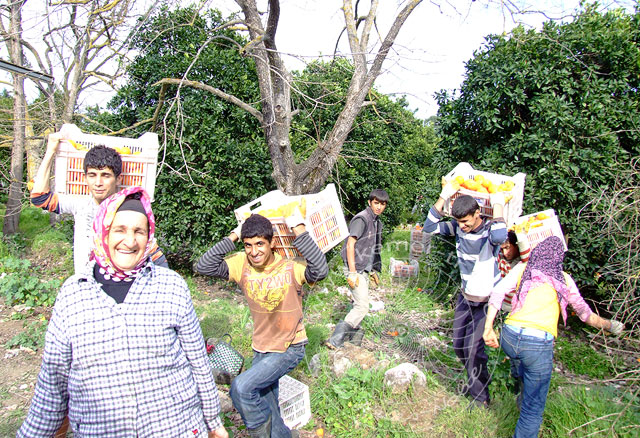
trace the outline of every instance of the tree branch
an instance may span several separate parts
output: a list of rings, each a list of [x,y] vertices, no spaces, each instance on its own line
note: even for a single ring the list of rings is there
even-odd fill
[[[234,96],[224,92],[221,90],[198,81],[193,81],[184,79],[166,78],[162,79],[151,86],[156,86],[165,84],[170,85],[187,86],[209,92],[222,99],[239,107],[248,112],[255,117],[262,123],[263,117],[261,113],[257,109]]]

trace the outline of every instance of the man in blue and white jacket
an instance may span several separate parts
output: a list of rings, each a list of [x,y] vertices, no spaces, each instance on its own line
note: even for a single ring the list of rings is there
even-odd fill
[[[505,200],[503,193],[490,194],[490,201],[493,208],[493,219],[489,220],[481,218],[479,204],[472,196],[462,195],[454,201],[451,212],[454,220],[442,222],[444,202],[458,191],[449,183],[444,186],[439,198],[430,210],[424,225],[423,232],[455,237],[458,263],[462,282],[462,286],[455,309],[453,328],[453,346],[455,352],[467,371],[467,385],[464,392],[479,406],[488,406],[490,400],[488,388],[490,378],[487,366],[488,357],[485,351],[485,344],[482,337],[487,308],[487,303],[493,286],[498,283],[501,277],[497,262],[497,258],[502,244],[507,239],[507,230],[503,215]]]

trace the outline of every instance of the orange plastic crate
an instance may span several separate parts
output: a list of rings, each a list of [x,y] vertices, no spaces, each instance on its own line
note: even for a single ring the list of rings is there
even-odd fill
[[[499,185],[507,181],[513,181],[514,187],[511,192],[505,192],[505,194],[510,193],[513,197],[504,207],[503,216],[508,225],[513,223],[522,213],[525,179],[525,173],[518,173],[512,177],[476,170],[472,166],[465,162],[461,162],[448,174],[444,178],[448,181],[455,179],[456,176],[462,176],[466,179],[472,179],[477,175],[482,175],[485,179],[490,180],[495,184]],[[474,197],[480,206],[480,212],[482,216],[493,218],[493,209],[490,203],[489,194],[481,193],[462,188],[449,199],[445,200],[444,213],[450,216],[453,202],[455,199],[464,194]]]
[[[307,230],[322,252],[326,253],[345,239],[349,232],[334,184],[329,184],[323,191],[313,194],[294,196],[288,196],[279,191],[272,191],[235,210],[236,217],[239,221],[244,219],[249,214],[256,213],[264,209],[274,209],[287,204],[295,200],[299,200],[304,196],[306,200],[306,210],[305,225]],[[294,248],[292,243],[295,237],[293,231],[287,226],[283,217],[269,218],[273,226],[274,234],[274,242],[273,249],[282,256],[288,258],[300,257],[299,252]]]
[[[157,158],[159,146],[157,133],[146,133],[137,139],[122,137],[113,137],[81,133],[74,136],[73,141],[88,149],[98,145],[103,145],[114,148],[127,147],[131,150],[133,154],[122,154],[122,178],[119,189],[135,186],[141,186],[147,191],[152,199],[154,198],[157,167]],[[70,142],[62,141],[59,146],[55,164],[55,192],[62,194],[85,196],[89,196],[83,167],[86,151],[78,150]]]

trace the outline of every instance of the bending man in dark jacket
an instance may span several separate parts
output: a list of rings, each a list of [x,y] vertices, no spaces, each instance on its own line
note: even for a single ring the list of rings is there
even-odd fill
[[[252,215],[239,227],[205,253],[197,263],[196,269],[199,273],[230,280],[237,283],[245,295],[252,315],[254,326],[252,340],[254,355],[251,368],[237,376],[231,383],[230,395],[247,428],[250,437],[291,437],[291,431],[286,427],[280,414],[278,402],[278,380],[297,366],[304,356],[305,347],[308,342],[303,322],[302,301],[302,284],[319,282],[328,275],[328,266],[324,255],[306,231],[301,214],[297,211],[285,220],[296,236],[293,244],[307,262],[285,259],[273,251],[273,229],[270,221],[259,215]],[[245,252],[238,252],[225,259],[225,255],[235,249],[235,242],[241,237]]]

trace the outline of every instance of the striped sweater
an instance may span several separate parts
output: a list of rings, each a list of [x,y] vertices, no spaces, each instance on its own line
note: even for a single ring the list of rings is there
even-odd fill
[[[438,234],[445,236],[455,236],[457,259],[462,282],[462,293],[467,300],[477,302],[486,302],[494,285],[498,283],[501,277],[498,267],[497,258],[502,243],[506,242],[507,234],[507,228],[503,219],[490,220],[484,220],[480,226],[471,232],[465,233],[455,220],[442,222],[443,217],[433,206],[429,212],[422,231],[431,235]]]

